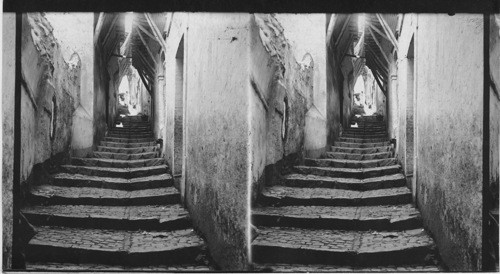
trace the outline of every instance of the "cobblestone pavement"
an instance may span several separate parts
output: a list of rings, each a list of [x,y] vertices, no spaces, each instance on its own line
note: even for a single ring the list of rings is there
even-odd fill
[[[392,148],[386,138],[380,139],[386,134],[382,122],[362,122],[359,128],[345,130],[347,138],[342,137],[322,159],[305,159],[305,165],[293,167],[293,173],[285,175],[279,185],[267,186],[262,192],[253,211],[252,221],[255,226],[253,232],[252,253],[256,271],[307,272],[328,272],[365,271],[389,272],[400,271],[439,271],[434,241],[423,229],[420,213],[412,204],[411,192],[406,186],[406,180],[393,156]]]
[[[211,269],[210,257],[206,250],[204,241],[192,228],[188,212],[180,204],[180,193],[173,186],[173,179],[163,158],[158,158],[156,144],[151,137],[143,138],[152,134],[148,122],[133,122],[134,129],[119,128],[111,130],[105,139],[113,142],[103,141],[91,158],[72,158],[72,165],[61,166],[59,173],[54,174],[51,182],[41,182],[30,190],[30,206],[22,209],[23,214],[36,226],[36,235],[30,240],[26,249],[27,269],[53,270],[106,271],[110,270],[175,271],[206,271]]]

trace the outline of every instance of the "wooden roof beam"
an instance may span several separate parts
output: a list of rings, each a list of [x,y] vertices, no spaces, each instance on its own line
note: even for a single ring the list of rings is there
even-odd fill
[[[158,42],[162,48],[165,53],[167,52],[167,47],[164,40],[162,35],[158,28],[152,19],[150,14],[148,13],[144,13],[144,15]]]
[[[106,15],[104,12],[101,12],[99,15],[98,21],[96,27],[94,31],[94,45],[96,45],[98,41],[99,37],[100,34],[102,29],[103,23],[105,19]]]
[[[374,52],[369,46],[368,51],[370,54],[375,60],[384,70],[384,72],[388,72],[389,71],[388,66],[389,65],[387,65],[380,60],[375,52]]]
[[[371,36],[380,50],[382,57],[387,61],[385,62],[390,63],[389,59],[388,58],[385,54],[384,50],[381,44],[376,37],[372,31],[370,27],[368,29]]]
[[[386,34],[396,50],[398,50],[397,41],[389,26],[385,20],[382,16],[382,15],[377,13],[376,15],[384,30]]]
[[[156,61],[153,54],[150,49],[148,45],[140,32],[141,31],[137,31],[141,41],[146,49],[146,50],[151,58],[155,64],[156,66]]]
[[[151,38],[151,39],[156,40],[155,36],[148,31],[142,26],[139,24],[137,24],[137,27],[143,32]]]
[[[350,21],[350,19],[352,15],[350,14],[349,14],[346,19],[346,20],[343,25],[340,33],[339,34],[339,35],[336,40],[334,46],[337,47],[340,42],[341,38],[343,35]]]
[[[103,45],[106,45],[108,39],[112,31],[112,29],[114,29],[115,24],[119,16],[120,15],[116,15],[111,23],[107,33],[106,36],[105,36],[103,41]]]
[[[330,47],[331,45],[331,40],[333,33],[334,28],[339,15],[337,14],[332,14],[327,30],[326,37],[327,46]]]

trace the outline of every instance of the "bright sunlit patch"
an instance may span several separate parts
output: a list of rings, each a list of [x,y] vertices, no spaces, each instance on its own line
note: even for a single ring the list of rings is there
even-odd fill
[[[359,14],[358,17],[358,31],[359,33],[363,32],[365,23],[365,18],[364,14]]]
[[[127,33],[131,33],[132,30],[133,18],[134,15],[133,12],[127,12],[125,16],[125,32]]]
[[[120,117],[125,117],[127,115],[121,114],[120,113]]]
[[[123,128],[123,125],[120,121],[120,124],[116,125],[117,128]],[[119,115],[123,117],[126,115]]]

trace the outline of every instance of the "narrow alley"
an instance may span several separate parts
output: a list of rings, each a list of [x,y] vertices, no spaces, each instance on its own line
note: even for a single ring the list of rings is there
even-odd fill
[[[158,10],[115,12],[3,12],[2,24],[2,271],[157,272],[404,272],[499,271],[498,229],[500,161],[500,21],[499,14],[419,13],[315,13],[175,12]]]

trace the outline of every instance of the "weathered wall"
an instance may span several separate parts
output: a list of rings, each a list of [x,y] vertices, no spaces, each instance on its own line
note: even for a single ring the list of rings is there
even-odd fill
[[[481,266],[482,208],[482,178],[483,66],[483,15],[468,15],[418,15],[418,29],[415,40],[416,54],[416,84],[417,88],[416,119],[417,129],[415,133],[417,145],[417,202],[422,214],[425,226],[429,229],[437,243],[442,259],[451,270],[479,270]]]
[[[490,115],[489,119],[490,125],[490,187],[492,197],[494,200],[494,206],[498,207],[499,191],[499,181],[500,159],[500,15],[495,15],[490,17],[490,58],[489,62],[490,66],[490,74],[492,79],[493,85],[490,84]]]
[[[192,217],[194,226],[201,231],[206,238],[211,255],[223,269],[246,269],[248,261],[247,253],[248,243],[248,208],[246,202],[248,198],[248,137],[249,133],[248,112],[248,94],[249,90],[248,75],[249,53],[249,23],[251,14],[207,14],[197,13],[188,15],[188,33],[184,38],[187,43],[185,50],[187,56],[186,69],[187,87],[186,100],[187,114],[185,118],[186,146],[186,203]]]
[[[4,270],[11,267],[12,251],[13,207],[13,174],[14,152],[14,108],[15,104],[14,100],[15,88],[15,56],[16,28],[15,13],[3,13],[2,24],[3,22],[2,33],[2,126],[2,135],[1,139],[2,143],[2,220],[3,227],[2,234],[2,256],[3,264],[2,266]]]
[[[72,119],[75,109],[75,101],[79,101],[80,94],[80,62],[77,58],[76,62],[66,63],[64,59],[59,45],[52,34],[53,28],[43,15],[38,13],[24,15],[22,42],[22,70],[23,76],[26,81],[26,87],[23,87],[22,104],[22,152],[21,181],[25,181],[29,177],[33,165],[43,162],[58,153],[68,151],[71,142],[72,126]],[[55,131],[51,138],[51,116],[55,119]],[[54,110],[51,106],[54,99],[55,105]]]
[[[327,64],[326,68],[327,78],[327,125],[328,129],[327,144],[332,145],[336,139],[340,136],[340,130],[342,126],[341,115],[340,111],[341,107],[341,91],[342,85],[340,77],[340,69],[335,62],[335,54],[332,49],[328,49],[326,55]]]
[[[106,97],[109,90],[109,76],[106,67],[104,63],[104,57],[105,53],[101,51],[101,47],[94,47],[94,83],[93,110],[94,134],[93,143],[97,145],[102,140],[106,133],[107,128],[106,111],[107,98]]]
[[[79,101],[75,101],[76,112],[74,112],[71,144],[73,157],[82,157],[87,156],[92,151],[94,130],[93,126],[94,82],[94,56],[93,43],[94,31],[93,29],[94,13],[47,13],[46,16],[48,20],[54,28],[54,36],[60,44],[64,59],[68,63],[74,61],[77,57],[73,54],[76,52],[81,62],[80,87]]]

